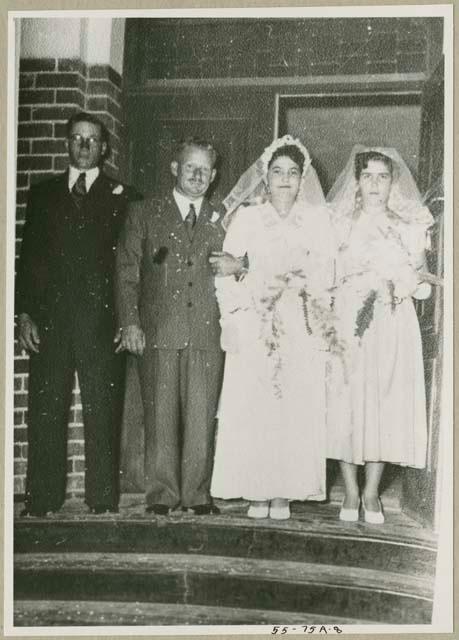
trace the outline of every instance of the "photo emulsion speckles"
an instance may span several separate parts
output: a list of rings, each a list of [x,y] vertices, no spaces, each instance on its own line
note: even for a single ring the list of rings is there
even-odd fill
[[[440,5],[352,9],[199,11],[75,13],[63,11],[10,14],[9,129],[15,142],[9,152],[18,169],[10,181],[11,246],[9,323],[14,379],[6,457],[11,553],[5,553],[11,587],[4,620],[16,634],[111,634],[266,633],[273,635],[449,631],[452,627],[452,457],[452,391],[451,10]]]

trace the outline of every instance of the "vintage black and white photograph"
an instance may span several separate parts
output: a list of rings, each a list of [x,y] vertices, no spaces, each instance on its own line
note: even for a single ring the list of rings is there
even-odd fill
[[[8,333],[6,454],[5,630],[12,635],[255,634],[436,633],[453,631],[453,400],[452,5],[406,5],[314,8],[39,11],[9,12],[8,123]]]

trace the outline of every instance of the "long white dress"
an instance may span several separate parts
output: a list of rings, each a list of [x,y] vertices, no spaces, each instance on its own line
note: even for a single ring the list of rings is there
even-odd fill
[[[340,321],[338,328],[347,345],[347,381],[343,379],[341,363],[335,360],[329,379],[328,400],[327,457],[361,465],[367,461],[381,461],[421,468],[425,466],[427,433],[424,373],[420,329],[412,298],[418,287],[417,269],[423,264],[426,245],[426,225],[408,224],[394,214],[385,212],[374,215],[362,213],[337,225],[342,245],[339,262],[344,280],[336,293],[335,308]],[[365,296],[372,289],[378,294],[366,328],[360,338],[355,335],[358,311],[362,308]]]
[[[219,409],[215,459],[211,490],[213,496],[227,499],[242,497],[249,500],[264,500],[276,497],[321,500],[325,498],[325,382],[326,344],[321,338],[307,331],[303,304],[299,294],[300,284],[293,282],[282,293],[271,313],[265,300],[272,295],[271,284],[279,282],[276,277],[299,269],[307,273],[310,289],[322,292],[332,285],[334,274],[334,243],[327,210],[309,210],[296,203],[286,219],[281,218],[269,202],[239,210],[232,221],[224,243],[224,250],[236,255],[248,255],[250,267],[247,276],[238,282],[232,277],[216,279],[217,293],[222,319],[222,347],[227,351],[223,385]],[[269,342],[273,336],[276,347],[270,351]]]

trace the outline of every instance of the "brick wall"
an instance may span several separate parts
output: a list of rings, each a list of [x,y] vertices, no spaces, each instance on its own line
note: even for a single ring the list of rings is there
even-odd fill
[[[410,18],[272,19],[191,19],[127,19],[128,46],[135,59],[129,78],[130,83],[141,84],[145,81],[184,78],[292,78],[324,75],[375,74],[425,72],[435,49],[441,46],[442,18]]]
[[[76,59],[24,59],[20,62],[17,164],[16,255],[19,255],[29,186],[67,168],[67,157],[65,146],[65,122],[75,111],[84,110],[94,113],[105,123],[110,133],[111,155],[106,164],[107,171],[116,177],[120,166],[123,128],[121,108],[121,78],[111,67],[104,65],[88,66]],[[23,495],[25,488],[25,477],[27,462],[27,413],[28,357],[15,344],[14,403],[14,494]],[[69,418],[68,449],[68,478],[67,489],[69,497],[82,494],[84,479],[84,449],[82,411],[77,378],[75,384]]]

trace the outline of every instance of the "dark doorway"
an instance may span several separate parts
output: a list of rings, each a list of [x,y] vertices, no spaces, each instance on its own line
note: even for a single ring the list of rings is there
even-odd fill
[[[325,93],[310,95],[280,95],[278,99],[278,135],[290,134],[300,139],[308,149],[325,193],[329,191],[348,159],[354,144],[397,148],[408,165],[435,219],[431,234],[433,247],[428,256],[430,272],[439,277],[443,275],[443,200],[442,184],[443,164],[443,94],[444,88],[443,61],[420,90],[404,91],[402,87],[391,91]],[[441,426],[439,409],[441,382],[441,341],[443,318],[443,293],[441,287],[435,287],[430,300],[415,303],[422,333],[427,399],[428,437],[427,467],[420,470],[387,465],[381,486],[385,502],[401,509],[412,517],[429,526],[435,525],[438,443]],[[334,461],[328,461],[329,488],[332,497],[342,493],[338,464]]]
[[[322,94],[311,96],[279,96],[279,136],[289,133],[300,139],[308,149],[322,185],[325,194],[328,192],[348,159],[352,148],[356,143],[397,148],[416,178],[418,171],[418,157],[420,141],[421,119],[421,96],[420,92],[398,93],[382,93]]]

